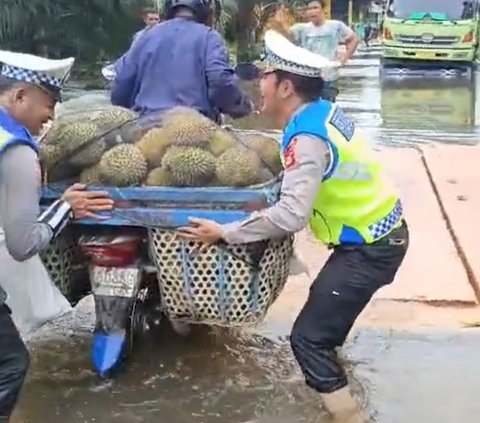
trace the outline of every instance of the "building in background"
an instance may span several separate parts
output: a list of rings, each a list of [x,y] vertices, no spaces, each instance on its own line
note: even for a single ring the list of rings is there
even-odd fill
[[[331,12],[332,19],[336,19],[341,20],[347,23],[351,26],[356,23],[360,22],[364,23],[369,22],[372,24],[378,25],[381,23],[386,1],[384,0],[329,0],[329,8]]]

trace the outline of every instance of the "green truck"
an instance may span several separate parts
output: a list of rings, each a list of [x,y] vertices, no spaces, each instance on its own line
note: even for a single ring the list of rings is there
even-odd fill
[[[410,69],[441,70],[445,73],[457,71],[465,72],[471,75],[471,71],[479,57],[480,13],[480,0],[387,0],[383,25],[383,52],[382,69],[406,70]]]

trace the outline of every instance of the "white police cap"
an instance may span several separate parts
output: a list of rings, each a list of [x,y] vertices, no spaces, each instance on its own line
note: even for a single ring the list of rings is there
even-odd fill
[[[5,77],[16,80],[34,84],[52,93],[56,99],[60,99],[60,92],[69,76],[75,60],[74,58],[70,58],[59,60],[48,59],[29,54],[0,50],[0,61],[3,65],[0,74]]]
[[[264,72],[272,72],[276,70],[281,70],[302,76],[318,78],[322,77],[324,72],[340,66],[339,62],[333,61],[294,44],[278,32],[274,30],[267,30],[264,37],[265,45],[265,55],[261,66]]]

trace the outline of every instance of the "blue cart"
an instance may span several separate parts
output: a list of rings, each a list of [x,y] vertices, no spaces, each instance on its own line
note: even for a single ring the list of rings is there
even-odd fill
[[[270,306],[280,293],[288,277],[293,239],[289,238],[245,245],[220,245],[211,247],[206,253],[198,253],[196,244],[177,237],[174,229],[188,224],[190,217],[211,219],[221,223],[228,223],[245,218],[251,213],[273,205],[279,198],[281,178],[268,183],[243,189],[138,187],[129,188],[91,187],[108,191],[115,202],[115,209],[106,220],[81,220],[70,226],[52,245],[42,258],[54,281],[72,303],[90,292],[94,295],[96,311],[92,358],[96,372],[102,377],[110,377],[127,356],[136,337],[160,326],[162,322],[195,323],[230,326],[253,325],[261,321]],[[67,185],[49,185],[43,189],[41,205],[44,209],[61,196]]]

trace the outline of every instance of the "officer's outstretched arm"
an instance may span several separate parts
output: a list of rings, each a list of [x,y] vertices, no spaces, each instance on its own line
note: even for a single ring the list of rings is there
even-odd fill
[[[24,261],[45,250],[55,234],[59,232],[68,220],[71,213],[70,207],[63,202],[58,202],[39,218],[40,211],[39,207],[41,180],[40,169],[36,153],[29,146],[19,145],[7,149],[0,161],[0,216],[5,236],[6,247],[13,258],[18,261]]]
[[[235,74],[228,61],[228,53],[223,40],[218,32],[211,30],[208,34],[206,49],[206,72],[208,92],[209,99],[213,106],[221,112],[229,115],[234,118],[239,118],[249,115],[253,110],[253,104],[247,96],[243,94],[238,85],[238,79]]]
[[[224,240],[231,244],[255,242],[266,239],[283,237],[287,234],[301,231],[307,224],[312,212],[314,203],[321,185],[323,176],[330,163],[330,151],[326,142],[319,138],[308,135],[299,135],[292,140],[284,155],[285,165],[285,172],[281,190],[280,200],[272,207],[253,214],[246,220],[222,226]]]

